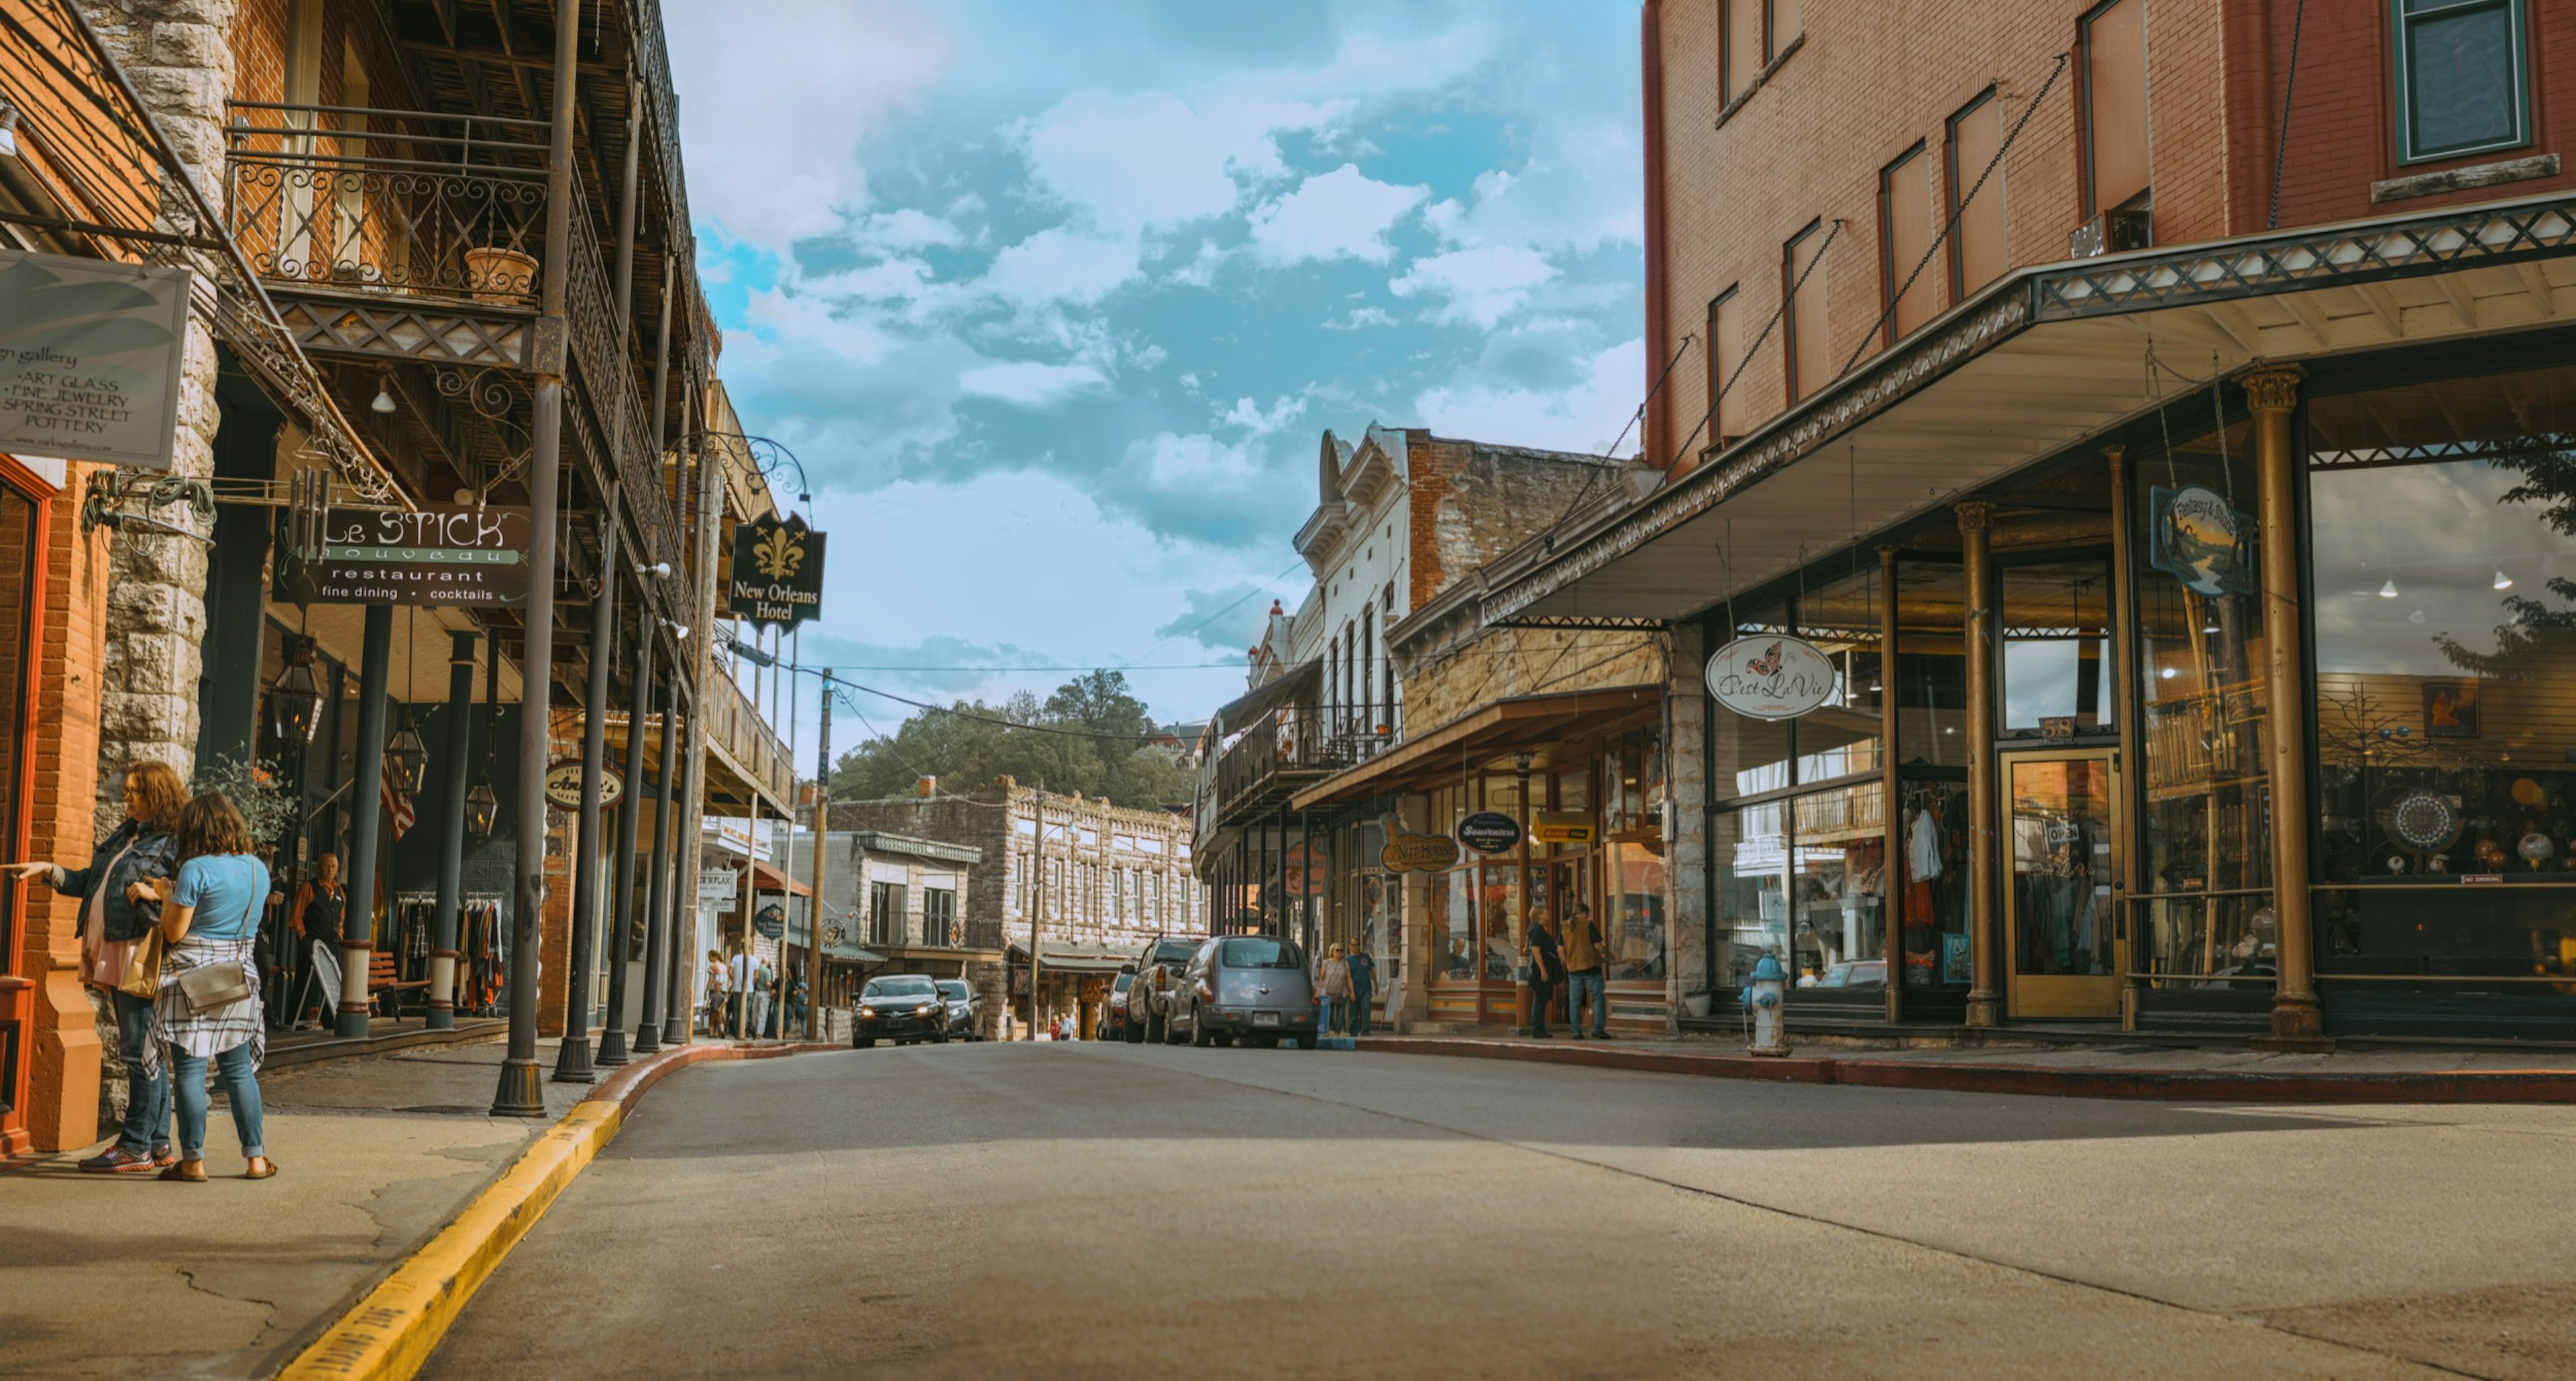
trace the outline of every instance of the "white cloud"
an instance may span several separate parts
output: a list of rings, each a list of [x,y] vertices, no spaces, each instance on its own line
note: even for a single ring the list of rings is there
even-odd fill
[[[1117,94],[1094,90],[1074,93],[1013,129],[1038,189],[1092,225],[1123,234],[1170,228],[1234,212],[1242,197],[1241,181],[1261,182],[1286,175],[1274,133],[1319,128],[1332,119],[1339,107],[1328,103],[1220,101],[1197,107],[1166,91]]]
[[[1238,398],[1232,408],[1216,418],[1216,426],[1242,429],[1257,437],[1269,435],[1285,429],[1305,413],[1315,389],[1312,385],[1302,394],[1281,396],[1267,412],[1251,397]]]
[[[1129,444],[1119,464],[1106,475],[1100,496],[1104,509],[1134,518],[1157,532],[1186,531],[1212,546],[1233,547],[1274,535],[1272,528],[1294,502],[1295,480],[1268,467],[1252,443],[1228,444],[1207,433],[1181,434],[1162,432]]]
[[[856,245],[884,252],[895,252],[933,247],[955,247],[964,243],[965,235],[950,219],[930,215],[915,208],[905,207],[888,212],[879,212],[856,218],[849,224],[849,234]]]
[[[1454,251],[1417,261],[1409,272],[1389,284],[1398,296],[1432,295],[1446,300],[1446,304],[1433,318],[1445,324],[1468,324],[1489,329],[1522,305],[1533,289],[1557,277],[1559,272],[1541,253],[1525,248],[1493,246]]]
[[[1493,169],[1478,176],[1466,201],[1444,200],[1427,209],[1424,217],[1449,243],[1467,248],[1500,247],[1585,252],[1610,244],[1643,244],[1641,158],[1635,134],[1624,124],[1606,122],[1577,126],[1563,119],[1541,119],[1528,158],[1518,170]]]
[[[1045,229],[1001,251],[972,290],[1025,309],[1058,302],[1093,303],[1138,275],[1140,248],[1133,237],[1101,236],[1060,228]]]
[[[1579,380],[1556,391],[1494,386],[1472,377],[1426,391],[1416,402],[1419,422],[1445,435],[1473,437],[1549,449],[1603,453],[1632,417],[1645,387],[1643,340],[1632,340],[1597,353],[1581,364]],[[1634,452],[1638,440],[1632,428],[1620,449],[1625,454]]]
[[[1382,308],[1370,306],[1353,309],[1342,318],[1324,323],[1324,329],[1339,331],[1355,331],[1367,328],[1391,326],[1395,324],[1392,316]]]
[[[1383,265],[1394,254],[1386,232],[1428,197],[1428,188],[1390,184],[1367,178],[1355,165],[1346,163],[1331,172],[1311,177],[1291,192],[1255,210],[1250,217],[1252,251],[1271,264],[1286,265],[1312,260],[1354,259]]]
[[[1031,407],[1051,406],[1083,392],[1106,387],[1107,380],[1100,371],[1087,364],[1058,365],[1013,361],[986,365],[965,371],[958,376],[959,389],[968,396],[987,397]]]
[[[863,141],[935,82],[950,66],[950,42],[925,12],[908,0],[839,0],[820,7],[801,0],[734,0],[724,4],[676,4],[666,10],[693,212],[721,223],[737,238],[775,249],[797,238],[839,230],[846,214],[866,206],[869,184],[858,153]]]

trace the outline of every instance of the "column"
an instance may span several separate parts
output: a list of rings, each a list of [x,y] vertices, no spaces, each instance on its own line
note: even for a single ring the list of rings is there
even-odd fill
[[[437,898],[431,924],[431,964],[426,1023],[430,1029],[453,1029],[453,1003],[459,946],[458,931],[467,790],[471,764],[472,685],[478,635],[475,631],[451,632],[451,675],[442,770]]]
[[[634,894],[644,779],[644,735],[650,709],[654,639],[639,597],[638,639],[631,691],[624,762],[624,793],[618,806],[618,839],[611,913],[610,962],[606,1020],[593,1061],[595,1066],[618,1067],[630,1060],[625,1030],[628,971],[634,959],[631,937],[636,920]]]
[[[1969,917],[1972,975],[1966,1018],[1968,1026],[1997,1026],[2003,1015],[1998,934],[2000,911],[1995,881],[1998,855],[1995,740],[1995,698],[1997,675],[1990,538],[1993,503],[1972,500],[1954,506],[1962,541],[1966,613],[1964,622],[1967,762],[1969,825]]]
[[[685,989],[690,982],[687,968],[670,973],[671,939],[666,901],[669,889],[677,737],[675,729],[677,690],[675,680],[665,677],[658,725],[661,743],[653,837],[648,876],[646,965],[633,1052],[644,1055],[660,1049],[665,981]]]
[[[2307,696],[2300,597],[2305,549],[2300,530],[2296,447],[2292,429],[2302,371],[2293,365],[2260,369],[2242,380],[2252,414],[2259,498],[2266,720],[2264,731],[2272,797],[2271,832],[2278,983],[2272,1015],[2271,1043],[2292,1048],[2327,1047],[2315,985],[2311,918]]]
[[[2143,773],[2145,748],[2138,669],[2132,665],[2142,645],[2138,618],[2134,514],[2124,445],[2103,448],[2111,490],[2113,580],[2111,610],[2112,635],[2106,644],[2115,726],[2127,753],[2118,760],[2129,772]],[[2144,913],[2131,900],[2136,894],[2141,849],[2135,846],[2141,834],[2137,823],[2124,823],[2117,847],[2115,878],[2115,963],[2121,976],[2121,1014],[2123,1029],[2136,1030],[2142,984],[2130,975],[2140,971],[2138,934]],[[2121,780],[2124,816],[2139,798],[2133,779]]]
[[[364,1037],[369,1029],[368,973],[373,945],[376,868],[386,736],[386,705],[393,613],[390,605],[369,605],[365,611],[354,781],[350,784],[351,834],[345,879],[347,900],[341,949],[342,991],[334,1023],[338,1035]]]
[[[1881,877],[1883,940],[1887,980],[1885,999],[1886,1019],[1891,1023],[1903,1021],[1905,968],[1903,900],[1906,880],[1903,801],[1901,775],[1898,660],[1900,653],[1899,595],[1896,546],[1883,545],[1876,548],[1880,559],[1880,719],[1884,838]]]
[[[1709,843],[1707,745],[1711,704],[1706,688],[1707,633],[1703,625],[1693,622],[1669,627],[1663,751],[1667,785],[1664,831],[1668,844],[1666,954],[1668,1035],[1678,1034],[1678,1020],[1689,1013],[1689,998],[1711,995],[1717,983],[1715,962],[1718,946]],[[1431,822],[1436,833],[1448,822]]]
[[[592,603],[585,690],[580,799],[576,837],[570,860],[573,885],[565,1023],[553,1077],[556,1082],[587,1083],[596,1081],[590,1056],[590,979],[600,927],[601,871],[604,844],[601,797],[605,765],[605,734],[618,553],[616,501],[612,494],[600,519],[600,574]]]

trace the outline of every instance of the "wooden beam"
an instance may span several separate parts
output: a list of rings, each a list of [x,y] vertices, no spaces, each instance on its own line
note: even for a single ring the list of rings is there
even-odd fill
[[[2525,261],[2513,266],[2525,290],[2533,300],[2542,318],[2554,319],[2558,314],[2554,298],[2554,290],[2542,268],[2536,263]]]
[[[2354,285],[2348,289],[2357,296],[2366,308],[2376,316],[2387,330],[2391,340],[2402,340],[2405,334],[2402,318],[2402,308],[2388,297],[2384,289],[2374,285]]]
[[[2293,316],[2314,340],[2319,349],[2329,349],[2331,344],[2328,335],[2328,317],[2309,295],[2291,291],[2272,298]]]
[[[2459,316],[2465,329],[2476,330],[2479,323],[2475,300],[2457,274],[2438,274],[2431,279]]]

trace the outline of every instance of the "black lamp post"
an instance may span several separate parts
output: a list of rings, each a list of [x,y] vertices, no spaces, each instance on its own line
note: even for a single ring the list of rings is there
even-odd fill
[[[299,637],[290,642],[287,665],[270,689],[270,710],[275,738],[282,744],[309,745],[318,728],[320,710],[324,697],[313,667],[313,645],[310,639]]]

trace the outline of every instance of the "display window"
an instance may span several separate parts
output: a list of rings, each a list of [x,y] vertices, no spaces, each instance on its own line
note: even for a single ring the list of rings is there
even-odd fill
[[[2576,369],[2554,368],[2315,398],[2308,409],[2308,478],[2314,573],[2312,626],[2319,789],[2315,854],[2319,973],[2356,982],[2426,980],[2512,988],[2529,996],[2576,996],[2576,542]]]

